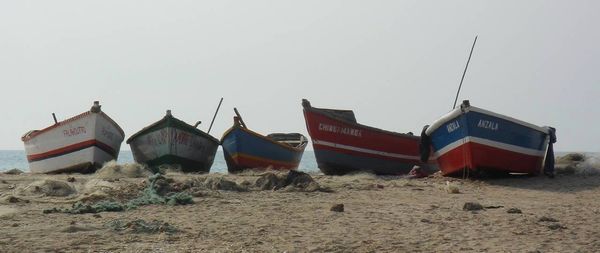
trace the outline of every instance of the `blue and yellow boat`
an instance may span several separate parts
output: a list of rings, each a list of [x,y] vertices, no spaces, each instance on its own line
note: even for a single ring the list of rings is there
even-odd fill
[[[306,137],[298,133],[275,133],[265,136],[248,129],[236,109],[234,109],[237,116],[234,116],[234,125],[225,132],[221,140],[224,155],[228,168],[229,173],[234,173],[249,169],[258,169],[293,170],[297,169],[308,141]]]

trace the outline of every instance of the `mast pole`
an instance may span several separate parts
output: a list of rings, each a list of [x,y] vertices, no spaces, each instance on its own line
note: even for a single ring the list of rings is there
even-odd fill
[[[462,85],[466,72],[468,68],[469,64],[477,39],[478,36],[476,36],[473,43],[465,68],[463,73],[461,79],[456,95],[452,109],[456,108],[456,105],[457,101]]]
[[[223,99],[224,98],[221,98],[219,103],[212,120],[208,130],[207,133],[207,134],[211,132],[210,131],[213,125],[215,119],[222,103]]]

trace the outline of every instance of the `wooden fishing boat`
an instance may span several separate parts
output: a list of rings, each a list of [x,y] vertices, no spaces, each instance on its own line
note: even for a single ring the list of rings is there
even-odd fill
[[[101,110],[99,102],[95,101],[91,110],[76,116],[60,122],[55,120],[55,124],[44,129],[30,131],[22,136],[31,173],[88,172],[92,172],[108,161],[118,159],[120,146],[124,138],[124,133],[120,126]]]
[[[437,160],[443,175],[466,176],[488,172],[493,174],[500,173],[516,173],[539,174],[542,170],[546,155],[553,156],[551,146],[556,140],[554,127],[541,127],[513,118],[469,105],[469,100],[464,100],[460,107],[453,110],[434,122],[431,126],[427,127],[423,137],[424,145],[432,145],[434,153],[433,157]],[[424,158],[430,155],[425,153]]]
[[[324,174],[333,175],[340,175],[355,171],[366,171],[378,174],[407,174],[416,164],[425,167],[429,170],[435,169],[430,164],[421,162],[419,148],[420,138],[409,133],[405,134],[383,130],[357,123],[353,110],[343,110],[325,109],[312,107],[308,100],[303,99],[302,103],[307,130],[312,140],[315,155],[319,168]]]
[[[131,148],[135,161],[139,163],[146,164],[152,168],[156,169],[159,165],[174,165],[179,166],[185,172],[198,172],[205,173],[210,171],[219,143],[217,139],[210,135],[198,129],[199,122],[194,126],[188,124],[172,116],[171,111],[167,110],[166,115],[160,120],[144,128],[130,137],[127,141]]]
[[[234,117],[234,125],[228,130],[224,134],[221,140],[224,156],[230,173],[234,173],[249,169],[260,169],[293,170],[297,168],[299,164],[308,141],[306,137],[298,133],[276,133],[265,136],[248,129],[236,109],[235,110],[237,116]]]

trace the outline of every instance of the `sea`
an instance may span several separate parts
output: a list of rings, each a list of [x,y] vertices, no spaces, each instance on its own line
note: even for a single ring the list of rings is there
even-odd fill
[[[0,150],[0,172],[16,168],[26,172],[29,171],[29,167],[24,150]],[[300,164],[298,170],[306,172],[319,172],[314,153],[313,151],[305,151]],[[227,173],[227,167],[222,150],[219,149],[216,154],[213,164],[210,171],[212,173]],[[132,152],[127,150],[128,151],[120,151],[117,162],[121,164],[134,162]]]
[[[16,168],[26,172],[29,171],[26,155],[24,150],[0,150],[0,172]],[[316,161],[314,151],[305,151],[300,164],[298,170],[306,172],[319,172]],[[222,150],[219,149],[216,154],[215,160],[211,168],[210,173],[227,173],[227,169]],[[133,156],[131,151],[121,151],[118,158],[117,162],[121,164],[130,163],[134,162]],[[600,153],[596,152],[583,152],[587,156],[599,160],[600,158]],[[572,152],[556,152],[556,156],[562,156]]]

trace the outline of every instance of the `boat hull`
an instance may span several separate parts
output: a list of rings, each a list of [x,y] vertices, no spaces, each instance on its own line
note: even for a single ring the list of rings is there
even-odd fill
[[[128,141],[132,151],[135,161],[139,163],[146,164],[152,168],[155,168],[161,165],[179,165],[184,172],[196,172],[205,173],[210,171],[219,143],[217,141],[198,134],[193,131],[188,131],[175,127],[164,126],[138,135]]]
[[[26,152],[31,173],[90,172],[94,171],[108,161],[117,159],[121,143],[124,139],[124,135],[120,127],[111,119],[102,112],[95,113],[87,112],[40,131],[33,131],[23,137]]]
[[[303,144],[298,147],[294,147],[279,143],[259,134],[237,125],[235,125],[225,133],[222,140],[223,153],[229,172],[234,173],[250,169],[296,170],[301,160],[306,144]]]
[[[324,174],[333,175],[341,175],[356,171],[365,171],[377,174],[388,174],[395,175],[408,173],[416,164],[431,170],[435,169],[430,164],[421,162],[419,148],[420,138],[409,134],[396,133],[378,129],[352,122],[353,117],[338,117],[327,112],[328,109],[313,108],[305,101],[303,103],[306,126],[312,141],[316,159],[319,168]]]
[[[474,107],[467,109],[449,116],[442,123],[438,123],[434,130],[428,131],[435,156],[443,175],[467,176],[472,174],[485,173],[523,173],[535,175],[541,173],[548,143],[548,133],[546,129]]]

